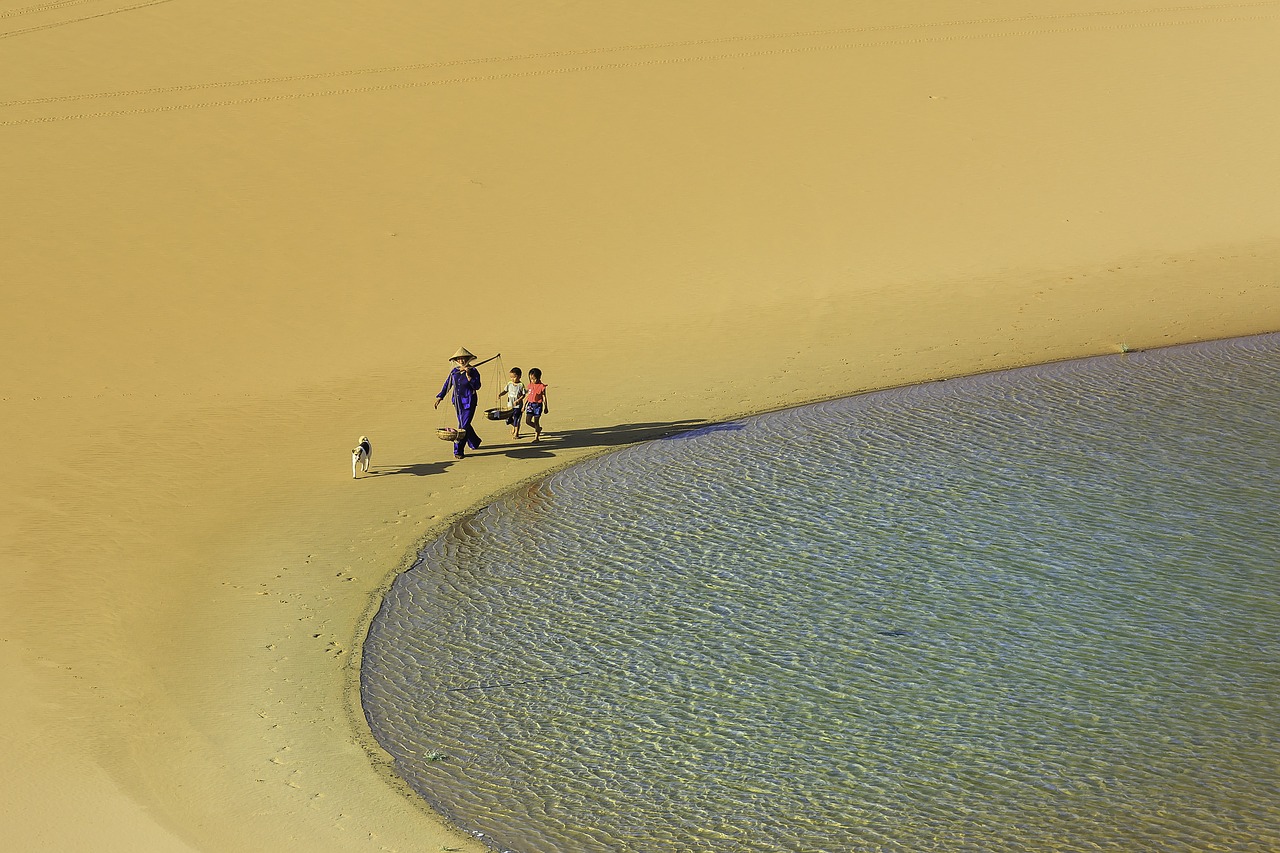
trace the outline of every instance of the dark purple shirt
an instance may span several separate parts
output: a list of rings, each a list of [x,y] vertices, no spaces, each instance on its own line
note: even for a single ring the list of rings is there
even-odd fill
[[[452,387],[453,391],[453,401],[456,406],[469,407],[474,404],[476,393],[481,388],[481,380],[479,371],[474,368],[468,368],[465,372],[458,368],[453,368],[449,374],[437,398],[442,400]]]

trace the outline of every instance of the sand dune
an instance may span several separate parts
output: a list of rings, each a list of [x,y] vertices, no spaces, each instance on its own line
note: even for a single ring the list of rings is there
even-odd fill
[[[0,734],[10,770],[0,788],[0,835],[25,850],[432,850],[465,844],[406,793],[367,734],[356,692],[360,638],[383,589],[425,537],[514,484],[591,454],[687,425],[858,391],[1022,364],[1280,329],[1279,1],[1183,5],[1104,0],[974,4],[944,1],[868,4],[561,4],[513,11],[508,4],[231,3],[0,2],[0,204],[3,210],[0,416],[8,450],[0,498]],[[432,433],[446,418],[429,407],[458,345],[545,373],[556,402],[544,447],[512,446],[501,427],[480,427],[492,450],[456,464]],[[374,477],[352,482],[348,451],[362,433],[375,441]]]

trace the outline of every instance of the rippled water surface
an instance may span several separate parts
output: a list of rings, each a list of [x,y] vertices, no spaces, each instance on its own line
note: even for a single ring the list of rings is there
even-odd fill
[[[1280,335],[1026,369],[866,395],[704,429],[598,458],[513,494],[450,530],[396,581],[368,634],[362,677],[367,718],[401,773],[430,803],[501,850],[536,853],[584,851],[813,851],[1280,850]]]

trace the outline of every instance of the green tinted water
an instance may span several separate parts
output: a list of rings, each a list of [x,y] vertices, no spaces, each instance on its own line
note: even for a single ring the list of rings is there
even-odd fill
[[[369,632],[362,675],[368,720],[406,779],[437,808],[499,849],[519,851],[1280,850],[1280,485],[1280,335],[1242,340],[1068,363],[884,392],[748,419],[625,450],[567,470],[496,503],[429,546],[413,569],[399,577]]]

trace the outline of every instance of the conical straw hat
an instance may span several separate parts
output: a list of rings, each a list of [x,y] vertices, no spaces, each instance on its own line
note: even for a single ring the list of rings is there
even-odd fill
[[[461,347],[448,359],[451,361],[462,358],[471,359],[476,358],[473,354],[463,347]]]

